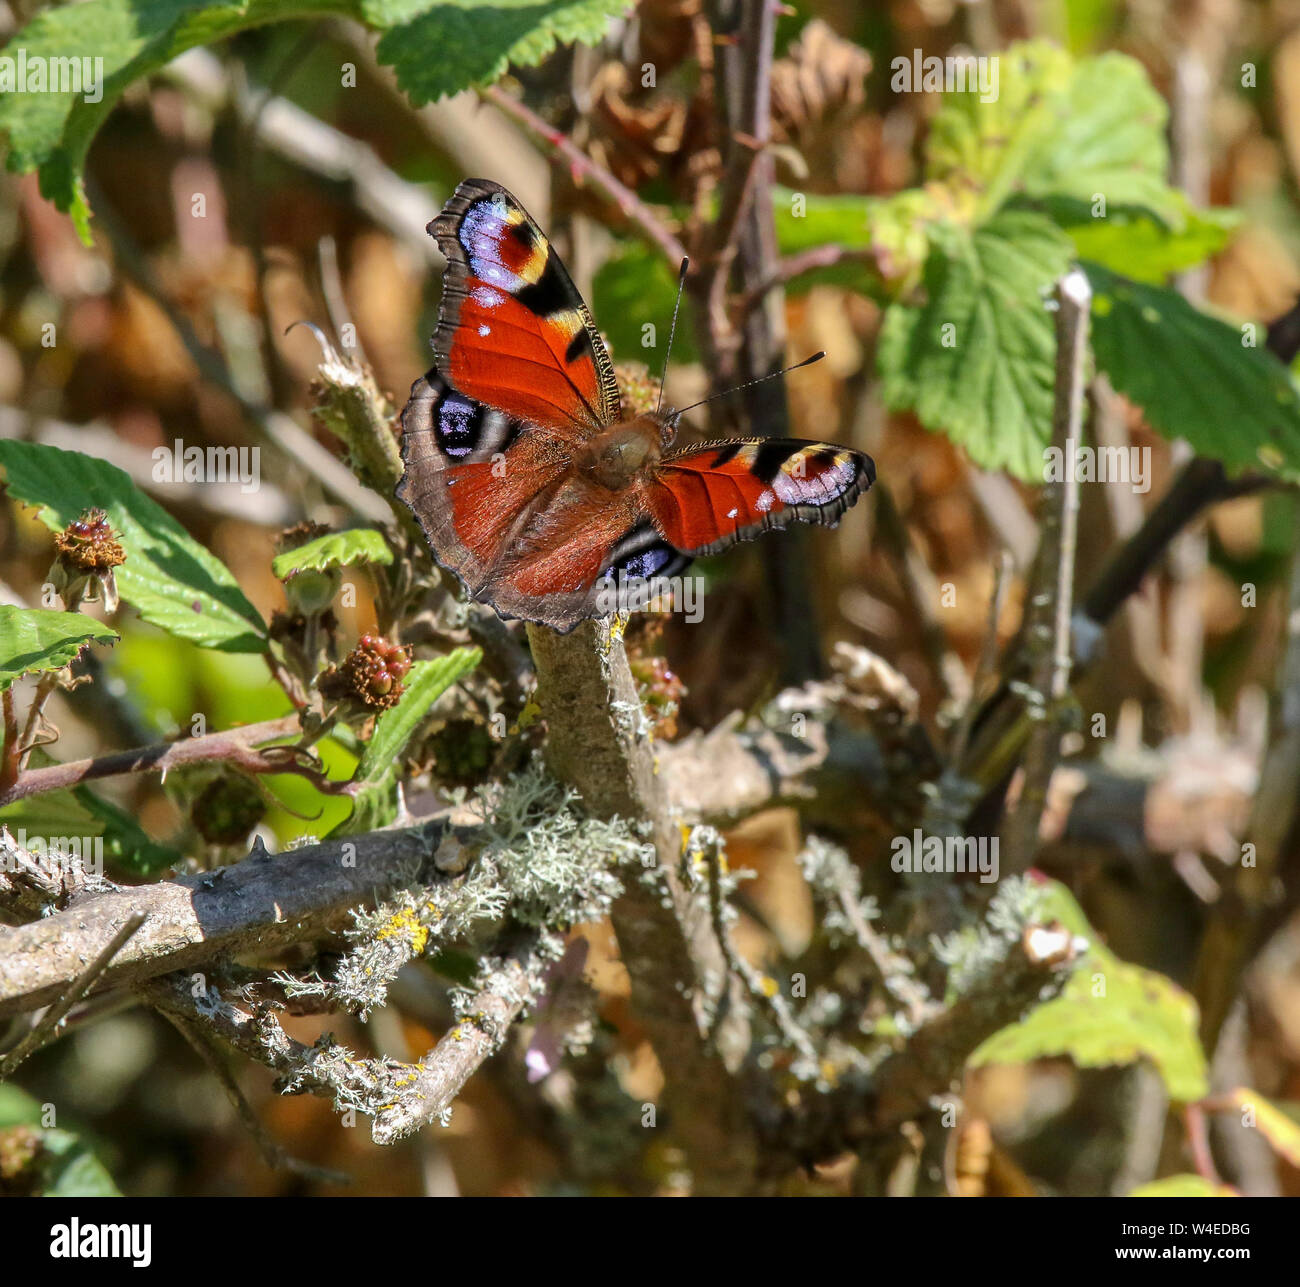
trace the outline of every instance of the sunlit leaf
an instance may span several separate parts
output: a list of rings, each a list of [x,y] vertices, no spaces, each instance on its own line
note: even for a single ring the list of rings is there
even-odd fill
[[[578,42],[593,44],[603,38],[613,18],[631,9],[631,0],[400,0],[362,0],[365,19],[374,26],[386,30],[376,49],[381,61],[392,65],[402,88],[417,106],[500,78],[510,65],[535,66],[561,43]]]
[[[1176,291],[1126,280],[1093,263],[1083,264],[1093,288],[1092,342],[1098,366],[1105,370],[1115,388],[1141,407],[1153,428],[1170,438],[1185,438],[1197,452],[1222,462],[1230,470],[1254,469],[1273,472],[1289,479],[1300,477],[1300,394],[1288,370],[1263,347],[1262,327],[1236,328],[1193,307]]]
[[[267,648],[265,624],[223,563],[194,539],[164,509],[138,489],[124,470],[84,454],[41,444],[0,440],[0,460],[9,494],[22,503],[38,507],[41,520],[52,531],[59,532],[88,508],[104,509],[126,553],[126,562],[114,571],[121,598],[138,610],[142,618],[181,638],[203,646],[233,652],[262,652]]]
[[[896,302],[888,308],[877,351],[885,401],[892,409],[912,409],[925,427],[945,433],[985,468],[1006,468],[1026,479],[1043,479],[1043,451],[1050,442],[1055,346],[1053,319],[1047,308],[1047,295],[1070,261],[1070,242],[1047,218],[1031,212],[1006,210],[972,233],[953,227],[939,233],[925,269],[920,302]]]
[[[60,669],[70,664],[89,642],[112,643],[120,637],[114,630],[81,613],[23,608],[0,604],[0,692],[8,689],[17,679],[26,674]]]
[[[374,529],[353,529],[345,531],[330,533],[276,556],[272,563],[273,575],[282,580],[305,571],[344,567],[365,563],[390,564],[393,558],[391,549],[382,533]]]
[[[1122,961],[1098,942],[1071,893],[1054,881],[1044,902],[1043,916],[1061,921],[1072,932],[1093,942],[1059,996],[1035,1008],[1019,1021],[985,1040],[970,1059],[971,1066],[1001,1063],[1024,1063],[1038,1058],[1069,1056],[1080,1068],[1128,1064],[1145,1057],[1162,1077],[1171,1100],[1188,1103],[1203,1098],[1208,1086],[1205,1059],[1198,1039],[1198,1011],[1191,996],[1163,975]]]

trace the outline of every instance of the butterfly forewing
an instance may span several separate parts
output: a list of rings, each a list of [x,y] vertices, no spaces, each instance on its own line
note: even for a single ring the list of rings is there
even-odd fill
[[[704,443],[669,456],[660,464],[646,490],[647,505],[658,531],[678,550],[697,556],[714,554],[739,541],[752,539],[767,530],[780,529],[795,521],[832,525],[875,480],[874,464],[867,455],[833,445],[794,440],[754,439]]]
[[[488,180],[465,180],[430,227],[448,261],[434,346],[442,376],[460,393],[518,418],[562,432],[590,433],[619,420],[619,392],[612,365],[585,304],[556,253],[531,217],[507,190]]]

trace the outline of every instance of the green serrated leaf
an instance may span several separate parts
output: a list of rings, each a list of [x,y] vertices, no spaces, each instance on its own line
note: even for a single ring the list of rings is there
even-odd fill
[[[1130,1197],[1227,1197],[1238,1196],[1237,1191],[1226,1185],[1216,1185],[1202,1176],[1191,1173],[1183,1173],[1166,1177],[1137,1187],[1130,1192]]]
[[[27,62],[57,58],[102,59],[102,83],[93,89],[89,103],[84,83],[80,92],[0,92],[0,135],[9,139],[8,169],[22,173],[38,170],[42,195],[72,216],[83,240],[90,244],[89,215],[82,184],[85,156],[97,131],[127,87],[190,48],[214,43],[239,31],[272,21],[325,16],[359,16],[359,0],[179,0],[88,0],[84,3],[43,10],[18,32],[0,55],[16,58],[23,49]]]
[[[1031,211],[1003,211],[972,233],[953,226],[937,227],[922,284],[924,303],[895,302],[887,308],[877,352],[886,404],[892,409],[914,410],[925,427],[946,433],[985,468],[1005,468],[1024,478],[1042,480],[1044,448],[1049,444],[1053,393],[1055,337],[1045,298],[1070,261],[1070,241],[1047,218]]]
[[[1075,899],[1064,887],[1053,881],[1042,913],[1059,920],[1073,932],[1094,941],[1060,995],[986,1040],[971,1057],[971,1066],[999,1063],[1021,1063],[1044,1057],[1068,1056],[1081,1068],[1133,1063],[1140,1058],[1149,1059],[1161,1076],[1172,1101],[1192,1102],[1205,1096],[1208,1086],[1205,1059],[1198,1039],[1198,1010],[1191,996],[1163,975],[1124,962],[1098,943]]]
[[[345,567],[363,563],[392,564],[393,554],[382,532],[375,529],[352,529],[346,531],[328,534],[276,556],[272,563],[272,570],[277,579],[283,580],[305,571],[319,571],[337,567]]]
[[[6,690],[19,678],[26,674],[60,669],[73,661],[88,642],[113,643],[120,637],[114,630],[81,613],[21,608],[0,604],[0,691]]]
[[[1090,202],[1100,194],[1110,206],[1140,206],[1175,224],[1181,211],[1177,196],[1167,183],[1168,153],[1165,135],[1167,108],[1138,61],[1114,52],[1076,62],[1067,52],[1045,41],[1016,43],[998,56],[997,99],[984,102],[977,91],[947,93],[931,125],[926,144],[926,178],[949,189],[978,223],[1014,196],[1071,197]]]
[[[631,9],[632,0],[490,0],[363,0],[364,17],[374,26],[388,29],[376,48],[379,60],[394,67],[399,84],[417,106],[500,78],[510,65],[534,67],[562,43],[580,42],[592,45],[603,38],[612,19]]]
[[[46,445],[0,440],[0,460],[9,494],[22,503],[39,507],[39,517],[51,531],[60,531],[87,509],[97,507],[105,511],[126,553],[126,562],[116,569],[116,583],[122,599],[136,608],[143,619],[199,646],[233,652],[265,652],[266,626],[225,565],[195,540],[164,509],[138,489],[125,472],[99,459]]]
[[[1093,218],[1087,205],[1080,201],[1066,200],[1044,203],[1044,208],[1072,239],[1077,257],[1097,263],[1114,272],[1134,280],[1161,284],[1172,274],[1195,268],[1222,250],[1242,221],[1239,212],[1224,208],[1198,210],[1179,193],[1184,212],[1178,226],[1173,228],[1141,208],[1109,206],[1106,216]]]
[[[1264,470],[1293,481],[1300,476],[1300,393],[1289,371],[1262,346],[1261,328],[1238,329],[1193,307],[1176,291],[1127,280],[1094,263],[1084,263],[1093,291],[1092,340],[1097,366],[1106,372],[1115,388],[1140,406],[1152,427],[1170,439],[1185,438],[1198,453],[1221,461],[1229,471]],[[1258,336],[1258,346],[1247,346],[1244,340]]]
[[[373,734],[366,746],[353,780],[360,788],[355,795],[353,815],[333,834],[350,834],[360,830],[369,830],[390,820],[395,809],[393,791],[404,750],[433,705],[449,687],[475,668],[483,657],[480,649],[463,647],[435,660],[415,663],[406,677],[405,690],[397,704],[378,718]]]

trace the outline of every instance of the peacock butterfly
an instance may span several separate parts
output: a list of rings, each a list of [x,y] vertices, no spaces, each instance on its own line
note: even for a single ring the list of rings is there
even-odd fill
[[[712,441],[672,451],[680,411],[624,416],[614,368],[584,301],[539,227],[510,193],[491,180],[464,180],[429,229],[448,261],[430,371],[415,382],[402,415],[404,475],[396,493],[417,518],[439,563],[460,577],[472,599],[488,603],[503,617],[523,618],[567,633],[580,621],[637,600],[629,589],[677,577],[694,559],[796,521],[832,525],[875,480],[874,464],[866,454],[828,444],[771,438]]]

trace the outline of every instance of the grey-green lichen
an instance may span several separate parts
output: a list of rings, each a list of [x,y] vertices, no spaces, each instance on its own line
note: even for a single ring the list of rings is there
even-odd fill
[[[475,833],[476,854],[463,878],[437,886],[412,885],[368,911],[356,912],[349,936],[354,946],[337,966],[333,980],[278,976],[288,995],[321,995],[362,1016],[384,1003],[389,986],[406,963],[458,943],[475,949],[506,922],[546,931],[564,930],[577,923],[602,920],[623,888],[619,870],[629,864],[643,865],[654,852],[630,823],[589,818],[578,811],[576,794],[552,780],[539,765],[530,765],[507,781],[479,788],[471,799],[461,794],[456,801],[482,819]]]
[[[947,992],[949,997],[970,992],[984,977],[995,973],[1002,968],[1012,948],[1020,939],[1026,927],[1042,917],[1045,904],[1045,889],[1026,876],[1014,876],[1004,881],[990,902],[981,922],[963,927],[932,943],[935,957],[948,967]]]

